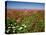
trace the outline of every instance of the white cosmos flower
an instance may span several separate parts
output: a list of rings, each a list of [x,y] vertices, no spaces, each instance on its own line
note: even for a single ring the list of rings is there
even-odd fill
[[[9,31],[11,30],[7,30],[7,34]]]
[[[24,27],[26,28],[28,26],[25,25]]]
[[[14,30],[13,32],[15,32]]]
[[[25,24],[22,24],[22,26],[25,26]]]
[[[11,26],[13,26],[12,23]]]
[[[14,28],[16,27],[11,27]]]
[[[17,30],[20,30],[24,27],[21,27]]]
[[[10,28],[12,27],[7,27]]]
[[[27,27],[24,23],[22,26],[24,26],[26,28]]]

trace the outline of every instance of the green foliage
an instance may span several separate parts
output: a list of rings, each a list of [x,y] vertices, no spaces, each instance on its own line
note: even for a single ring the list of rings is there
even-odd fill
[[[6,33],[21,33],[34,32],[41,32],[42,29],[44,29],[44,20],[42,19],[37,20],[39,19],[36,17],[40,15],[33,14],[32,16],[24,16],[21,22],[20,23],[19,25],[16,21],[16,19],[8,19],[7,17],[7,24],[6,29]],[[41,30],[40,31],[40,29],[41,29]]]

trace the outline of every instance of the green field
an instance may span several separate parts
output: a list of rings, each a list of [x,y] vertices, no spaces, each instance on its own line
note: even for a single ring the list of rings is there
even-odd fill
[[[28,12],[16,12],[15,10],[14,14],[14,16],[12,12],[12,14],[8,14],[6,20],[7,22],[5,24],[5,30],[6,28],[5,32],[8,34],[12,34],[13,32],[13,34],[18,33],[29,33],[40,32],[44,32],[44,11],[36,12],[38,13]]]

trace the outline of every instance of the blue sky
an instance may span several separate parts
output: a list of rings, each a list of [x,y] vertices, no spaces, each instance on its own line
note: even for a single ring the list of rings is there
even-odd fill
[[[40,3],[28,2],[22,2],[12,1],[8,1],[7,4],[7,8],[18,9],[44,9],[44,3]]]

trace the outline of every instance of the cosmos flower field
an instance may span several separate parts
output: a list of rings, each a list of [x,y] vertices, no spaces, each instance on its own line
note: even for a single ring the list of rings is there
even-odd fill
[[[44,10],[37,10],[33,9],[35,10],[32,10],[28,9],[30,10],[24,9],[17,9],[19,10],[15,9],[7,9],[7,17],[6,15],[7,19],[6,17],[5,30],[6,35],[7,34],[11,34],[22,33],[29,33],[40,32],[44,32]]]

